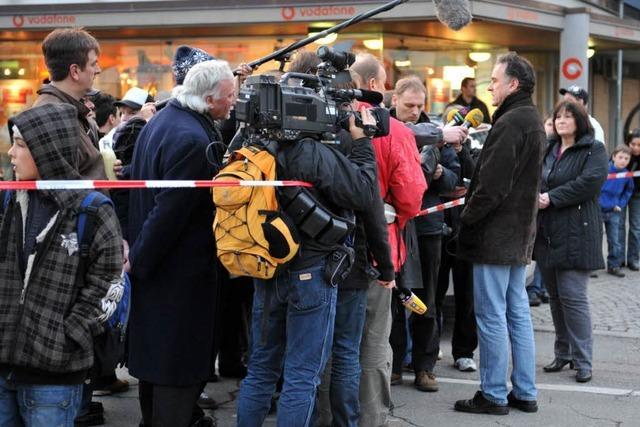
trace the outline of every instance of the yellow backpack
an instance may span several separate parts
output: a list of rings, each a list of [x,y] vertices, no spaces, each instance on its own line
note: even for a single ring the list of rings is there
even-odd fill
[[[214,187],[212,193],[216,211],[213,227],[217,248],[217,255],[221,262],[230,273],[239,276],[248,276],[261,279],[271,279],[279,267],[290,261],[296,254],[299,248],[299,241],[295,227],[285,214],[281,212],[276,195],[276,188],[272,186],[236,186],[234,187]],[[234,152],[228,162],[215,177],[214,181],[276,180],[276,158],[264,148],[253,146],[248,146]]]

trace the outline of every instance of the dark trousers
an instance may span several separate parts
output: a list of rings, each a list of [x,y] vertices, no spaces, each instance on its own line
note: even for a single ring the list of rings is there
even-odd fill
[[[411,289],[427,306],[427,313],[423,315],[412,314],[409,321],[412,343],[412,364],[415,372],[423,371],[432,372],[435,366],[439,350],[439,330],[437,322],[437,313],[435,301],[437,284],[438,272],[440,264],[442,238],[439,234],[435,236],[418,236],[420,259],[423,287]],[[394,297],[395,311],[390,341],[394,353],[392,373],[400,373],[407,343],[406,332],[405,309]]]
[[[187,427],[191,425],[193,420],[193,413],[199,395],[202,389],[202,384],[182,387],[176,386],[163,386],[149,383],[144,381],[140,381],[139,386],[139,397],[144,427]]]
[[[233,375],[233,371],[237,371],[239,367],[244,366],[244,357],[248,349],[249,324],[253,293],[253,280],[248,277],[241,277],[232,279],[228,279],[228,273],[224,271],[225,279],[220,282],[220,299],[221,303],[218,308],[218,317],[216,325],[220,325],[217,331],[216,348],[219,361],[219,369],[221,376]]]
[[[442,307],[449,285],[449,272],[452,271],[455,302],[455,320],[452,341],[452,355],[455,360],[462,357],[473,358],[473,354],[478,345],[473,294],[473,268],[471,263],[451,255],[447,250],[454,250],[449,243],[452,238],[444,237],[442,247],[442,254],[436,295],[437,317],[442,320]]]

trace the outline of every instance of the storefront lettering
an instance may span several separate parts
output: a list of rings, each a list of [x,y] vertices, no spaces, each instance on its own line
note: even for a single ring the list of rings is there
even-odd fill
[[[510,20],[515,20],[533,22],[539,22],[539,14],[535,12],[516,8],[509,7],[507,11],[507,18]]]
[[[356,10],[354,6],[326,6],[328,7],[319,6],[317,7],[301,7],[297,8],[291,7],[285,7],[281,8],[281,15],[284,20],[293,20],[296,16],[300,16],[306,18],[326,17],[345,16],[349,16],[354,15]]]
[[[633,38],[635,35],[635,31],[631,29],[628,28],[616,27],[615,32],[615,36],[621,38]]]
[[[27,26],[34,26],[45,25],[49,26],[68,25],[76,25],[76,15],[50,15],[24,16],[16,15],[12,21],[15,28],[20,28],[27,24]]]

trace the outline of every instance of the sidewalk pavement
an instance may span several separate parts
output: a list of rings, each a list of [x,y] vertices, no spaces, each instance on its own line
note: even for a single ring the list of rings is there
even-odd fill
[[[454,400],[471,398],[479,387],[479,373],[462,373],[453,368],[453,360],[450,355],[450,325],[445,325],[445,334],[442,339],[443,360],[439,361],[435,371],[440,385],[439,393],[421,393],[412,386],[413,374],[404,373],[404,385],[391,387],[395,408],[389,422],[389,427],[420,426],[454,426],[467,425],[479,427],[500,425],[511,426],[554,426],[571,427],[640,425],[638,409],[640,402],[640,273],[623,269],[627,276],[621,279],[609,275],[604,271],[598,271],[598,277],[590,279],[589,290],[594,332],[594,380],[587,384],[576,384],[573,371],[567,370],[554,374],[544,373],[541,367],[553,359],[553,327],[548,303],[532,309],[536,346],[536,360],[539,412],[535,414],[525,414],[515,410],[503,417],[464,414],[453,411]],[[118,395],[93,398],[104,403],[107,427],[137,427],[140,420],[140,411],[137,396],[137,380],[129,376],[125,368],[117,373],[119,377],[128,379],[132,384],[130,391]],[[206,390],[221,406],[217,411],[205,411],[216,419],[218,427],[231,427],[236,425],[235,409],[240,381],[222,378],[219,383],[208,383]],[[276,416],[270,415],[265,421],[264,426],[275,426]]]

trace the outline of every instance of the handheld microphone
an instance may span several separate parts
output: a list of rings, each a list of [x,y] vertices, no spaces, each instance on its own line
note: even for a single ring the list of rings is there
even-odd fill
[[[394,289],[397,291],[397,296],[403,306],[404,306],[411,311],[419,315],[422,315],[426,313],[427,309],[426,305],[412,292],[409,289],[396,286]]]
[[[447,122],[446,126],[457,126],[463,123],[464,121],[464,117],[460,112],[458,109],[452,109],[448,113],[446,118]]]
[[[470,8],[469,0],[434,0],[436,11],[436,15],[438,20],[454,31],[457,31],[463,28],[471,22],[473,18]]]
[[[464,122],[460,125],[468,129],[472,127],[478,127],[483,122],[484,116],[481,110],[477,108],[473,108],[464,118]]]

